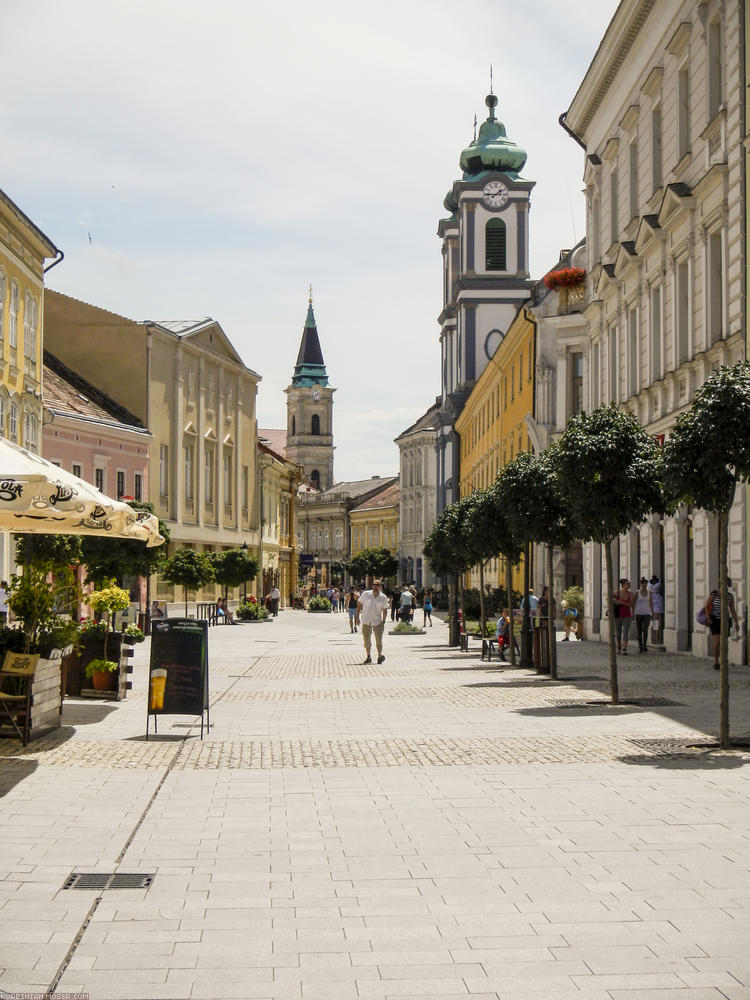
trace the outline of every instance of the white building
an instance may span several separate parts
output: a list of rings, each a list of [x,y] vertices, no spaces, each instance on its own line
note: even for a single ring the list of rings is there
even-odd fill
[[[588,408],[612,401],[633,412],[650,434],[666,436],[712,369],[744,358],[744,245],[742,4],[737,0],[622,0],[563,121],[585,150],[588,265],[588,339],[583,368]],[[685,506],[675,516],[636,527],[614,547],[615,574],[636,581],[655,572],[663,578],[665,595],[665,645],[670,649],[707,654],[706,630],[695,623],[696,607],[718,583],[718,532],[714,517]],[[745,502],[744,490],[730,513],[730,571],[742,615],[747,601]],[[603,554],[598,546],[586,545],[584,562],[587,623],[594,631],[603,628]],[[742,658],[740,642],[731,642],[730,655],[735,663]]]
[[[400,501],[399,532],[399,579],[405,582],[414,582],[418,589],[434,585],[435,579],[430,567],[423,554],[424,542],[434,523],[436,514],[436,473],[435,452],[438,423],[437,417],[439,405],[437,401],[423,415],[394,440],[399,449]]]

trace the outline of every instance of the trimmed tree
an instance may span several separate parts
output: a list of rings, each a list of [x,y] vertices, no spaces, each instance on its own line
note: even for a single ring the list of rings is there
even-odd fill
[[[209,557],[214,573],[214,578],[224,589],[224,599],[228,601],[228,588],[233,587],[239,587],[257,576],[259,565],[256,558],[240,548],[211,553]]]
[[[520,560],[523,550],[523,541],[515,532],[513,519],[508,515],[513,500],[509,495],[509,481],[505,477],[506,465],[495,482],[486,492],[486,496],[481,512],[486,532],[488,549],[494,554],[499,554],[505,559],[505,578],[508,603],[510,614],[510,662],[512,667],[516,667],[515,642],[515,617],[513,613],[512,580],[512,569]]]
[[[393,577],[398,571],[398,562],[386,547],[369,547],[359,551],[349,560],[348,567],[351,573],[360,578],[374,577],[379,579]]]
[[[549,600],[547,621],[550,663],[550,678],[554,680],[557,676],[556,639],[554,610],[553,563],[554,548],[567,548],[575,540],[554,457],[557,451],[554,447],[538,455],[522,452],[504,468],[501,475],[504,501],[513,534],[523,547],[528,543],[540,543],[546,545],[546,570],[548,581]]]
[[[613,593],[614,587],[611,544],[614,540],[636,523],[644,520],[651,512],[664,510],[664,500],[661,488],[661,456],[655,440],[643,430],[634,416],[611,404],[588,413],[579,413],[571,418],[557,443],[554,460],[563,490],[563,499],[576,534],[581,540],[598,542],[604,549],[606,566],[611,699],[613,704],[619,704]]]
[[[720,670],[720,709],[719,740],[722,748],[730,747],[728,648],[729,620],[728,593],[728,521],[738,482],[750,480],[750,363],[743,362],[730,367],[722,367],[708,378],[697,392],[692,407],[680,416],[664,447],[664,478],[666,494],[674,503],[690,503],[717,515],[719,532],[720,589],[721,597]]]
[[[161,574],[167,582],[184,588],[185,598],[185,617],[188,613],[188,597],[189,591],[199,590],[214,580],[214,570],[210,559],[207,555],[188,548],[180,548],[163,563]]]
[[[449,646],[458,646],[460,642],[458,628],[458,598],[459,578],[475,561],[475,553],[470,544],[467,520],[472,506],[471,497],[455,502],[441,511],[424,543],[424,555],[428,560],[435,575],[449,579]]]

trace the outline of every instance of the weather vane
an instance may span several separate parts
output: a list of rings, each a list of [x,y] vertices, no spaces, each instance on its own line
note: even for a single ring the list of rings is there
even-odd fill
[[[312,284],[310,284],[309,287],[309,304],[312,304],[312,298],[313,294],[312,289]]]
[[[490,93],[494,95],[493,82],[493,67],[491,63],[490,65]]]

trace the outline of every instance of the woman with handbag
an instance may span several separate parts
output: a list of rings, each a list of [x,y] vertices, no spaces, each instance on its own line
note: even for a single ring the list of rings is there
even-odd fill
[[[721,599],[720,588],[715,588],[708,596],[705,603],[705,623],[710,629],[713,640],[713,666],[716,671],[720,669],[719,659],[721,628]],[[732,584],[731,579],[727,578],[727,589],[729,612],[736,629],[740,629],[735,606],[735,598],[730,589]]]
[[[630,590],[630,582],[626,577],[619,581],[620,589],[613,593],[617,642],[617,651],[623,655],[628,655],[627,650],[629,631],[632,620],[632,612],[634,597]]]

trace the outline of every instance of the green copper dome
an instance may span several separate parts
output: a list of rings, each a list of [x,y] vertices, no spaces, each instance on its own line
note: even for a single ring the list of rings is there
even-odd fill
[[[514,178],[525,164],[527,157],[526,151],[507,137],[504,124],[495,118],[495,109],[499,99],[493,94],[489,94],[485,101],[489,111],[489,117],[481,124],[478,137],[462,151],[459,164],[464,172],[464,179],[469,179],[488,171],[504,172]]]

